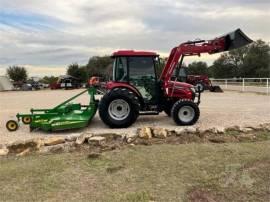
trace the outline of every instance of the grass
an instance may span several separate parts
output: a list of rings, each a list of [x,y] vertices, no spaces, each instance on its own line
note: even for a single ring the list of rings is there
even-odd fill
[[[81,152],[47,155],[33,155],[21,158],[9,157],[0,159],[0,201],[7,201],[199,201],[270,201],[270,141],[261,141],[263,142],[243,143],[211,144],[185,144],[177,145],[163,144],[159,145],[127,147],[122,149],[103,153],[100,158],[89,159],[87,152]]]

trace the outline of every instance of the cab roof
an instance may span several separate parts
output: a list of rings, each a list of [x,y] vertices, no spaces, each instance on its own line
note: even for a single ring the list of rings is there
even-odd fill
[[[158,54],[154,52],[146,51],[142,51],[126,50],[121,50],[114,52],[112,55],[112,57],[123,56],[158,56]]]

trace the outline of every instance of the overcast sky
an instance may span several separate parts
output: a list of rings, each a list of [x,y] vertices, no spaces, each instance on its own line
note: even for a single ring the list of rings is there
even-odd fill
[[[210,39],[240,27],[252,39],[262,39],[270,42],[270,0],[264,0],[149,0],[126,1],[122,0],[0,0],[0,75],[5,73],[5,68],[11,65],[23,65],[27,67],[30,75],[56,75],[65,73],[65,67],[72,62],[76,62],[80,64],[86,64],[90,56],[97,55],[110,55],[114,50],[121,49],[154,50],[166,57],[169,53],[170,49],[182,42],[198,38],[205,39]],[[205,56],[206,61],[210,62],[218,56]]]

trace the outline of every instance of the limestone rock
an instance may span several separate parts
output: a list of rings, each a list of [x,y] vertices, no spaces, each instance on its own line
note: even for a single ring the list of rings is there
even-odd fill
[[[240,132],[240,127],[238,126],[232,126],[227,128],[226,127],[225,131],[236,131]]]
[[[152,133],[155,138],[159,138],[164,139],[168,136],[168,132],[169,133],[167,129],[161,128],[156,128],[154,129],[153,129]]]
[[[0,151],[0,156],[6,156],[9,152],[10,151],[6,148],[1,148]]]
[[[104,137],[99,136],[95,136],[93,137],[92,137],[88,139],[88,143],[91,145],[97,146],[101,146],[105,144],[106,138]]]
[[[153,135],[152,136],[152,131],[150,127],[145,127],[138,129],[137,133],[138,131],[138,136],[143,139],[151,139]]]
[[[248,127],[243,127],[245,128],[240,128],[241,132],[248,133],[253,131],[253,129]]]
[[[38,152],[42,154],[54,153],[67,152],[71,152],[75,150],[76,149],[75,144],[74,142],[67,142],[63,144],[60,144],[48,146],[41,147]]]
[[[265,124],[260,124],[260,127],[268,131],[270,131],[270,123],[263,123]]]
[[[63,137],[50,137],[44,140],[44,145],[46,146],[50,146],[60,144],[65,143],[65,138]]]
[[[185,133],[189,133],[193,134],[197,132],[198,131],[196,127],[190,126],[185,128]]]
[[[19,157],[24,156],[30,153],[32,151],[30,150],[32,149],[28,148],[23,151],[17,154],[15,155],[17,156],[21,156]]]
[[[177,136],[183,135],[185,132],[185,128],[178,128],[174,129],[174,130]]]
[[[220,134],[224,134],[225,132],[225,128],[223,127],[217,127],[216,130],[217,133]]]
[[[92,137],[94,135],[90,133],[84,133],[82,134],[78,137],[77,136],[76,143],[78,145],[80,145],[88,141],[88,139]]]
[[[214,128],[209,128],[205,130],[200,130],[199,133],[203,133],[218,134],[224,134],[225,132],[225,128],[223,127],[212,127]]]
[[[125,137],[127,143],[129,144],[133,142],[137,139],[138,135],[139,134],[133,133],[129,133],[131,134],[127,134]]]
[[[66,136],[65,139],[66,142],[75,142],[76,140],[80,135],[79,132],[78,134],[74,134]]]

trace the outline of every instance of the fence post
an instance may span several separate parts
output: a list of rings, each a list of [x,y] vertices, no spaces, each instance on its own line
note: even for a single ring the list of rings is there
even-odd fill
[[[227,90],[228,86],[228,82],[226,78],[225,80],[225,87]]]
[[[242,82],[242,90],[244,93],[245,89],[245,79],[243,77]]]
[[[269,93],[269,78],[267,78],[267,85],[266,83],[267,91],[267,96]]]

